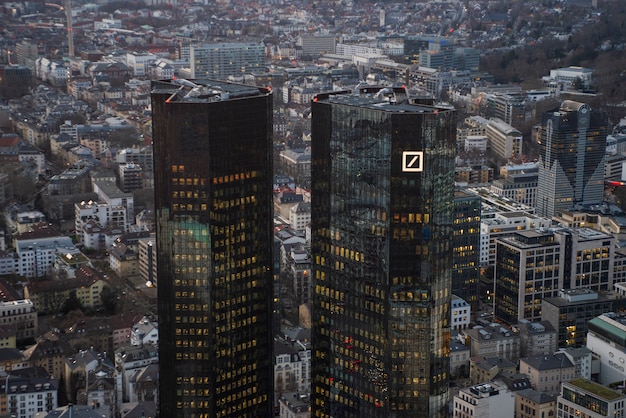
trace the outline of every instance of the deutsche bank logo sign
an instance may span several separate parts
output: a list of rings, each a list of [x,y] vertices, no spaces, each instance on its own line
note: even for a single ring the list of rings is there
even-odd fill
[[[402,158],[402,172],[423,172],[423,151],[403,151]]]

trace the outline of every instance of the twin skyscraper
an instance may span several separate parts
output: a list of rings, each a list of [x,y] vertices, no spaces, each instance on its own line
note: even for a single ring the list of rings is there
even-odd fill
[[[365,87],[317,95],[312,104],[311,241],[312,277],[311,416],[331,418],[436,417],[448,415],[449,347],[456,121],[455,111],[407,97],[404,88]],[[152,97],[159,288],[158,296],[160,369],[159,409],[161,418],[273,417],[273,348],[272,317],[273,313],[272,94],[268,89],[209,80],[172,80],[153,82]]]

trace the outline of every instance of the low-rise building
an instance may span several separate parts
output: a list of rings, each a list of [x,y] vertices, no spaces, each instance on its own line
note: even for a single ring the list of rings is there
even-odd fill
[[[491,357],[487,358],[483,357],[472,357],[470,360],[470,382],[474,385],[492,381],[501,373],[505,373],[514,374],[516,371],[516,364],[502,357]]]
[[[520,354],[520,335],[498,324],[491,325],[477,328],[463,330],[462,333],[466,338],[466,345],[470,346],[472,357],[501,357],[510,360],[515,360],[519,358]]]
[[[74,293],[83,307],[90,308],[94,308],[102,305],[101,294],[103,288],[106,284],[104,277],[86,265],[76,271],[76,277],[60,280],[31,281],[24,286],[24,294],[32,303],[37,312],[48,313],[58,312],[69,297],[71,293]]]
[[[279,418],[309,418],[311,415],[311,403],[309,393],[288,392],[281,395],[279,401]]]
[[[60,338],[58,334],[47,333],[43,336],[38,337],[36,344],[28,348],[23,352],[24,356],[30,363],[32,367],[43,367],[47,372],[51,376],[55,379],[61,379],[64,373],[65,365],[65,359],[69,356],[73,355],[76,351],[68,342]]]
[[[591,418],[620,417],[626,415],[626,395],[594,382],[583,379],[577,379],[563,383],[561,392],[557,399],[557,417],[582,417]]]
[[[0,378],[0,400],[0,405],[4,405],[4,408],[0,407],[0,414],[7,416],[18,418],[32,418],[35,414],[48,412],[54,410],[58,405],[58,381],[49,377],[40,377],[40,373],[34,372],[35,377],[30,377],[28,373],[20,374],[12,373],[6,376]]]
[[[540,392],[544,392],[556,394],[559,393],[561,383],[571,380],[575,377],[575,366],[564,353],[557,353],[556,354],[527,357],[520,359],[520,372],[528,375],[534,389]]]
[[[455,295],[452,295],[451,300],[451,328],[454,330],[462,330],[468,328],[470,323],[471,315],[471,307],[466,301]]]
[[[37,312],[31,300],[25,299],[20,300],[0,302],[0,324],[3,326],[10,326],[15,328],[15,339],[22,341],[28,338],[33,338],[38,335],[38,319]]]
[[[141,346],[145,344],[151,344],[157,346],[159,337],[158,328],[158,324],[153,320],[145,316],[132,326],[131,333],[131,337],[130,344],[136,346]]]
[[[118,389],[122,387],[122,400],[129,403],[131,386],[130,383],[130,376],[134,374],[138,369],[142,369],[149,365],[158,364],[158,352],[156,347],[150,344],[145,344],[142,346],[124,346],[115,351],[115,363],[118,370]]]
[[[453,417],[458,418],[493,417],[513,417],[515,409],[515,400],[514,393],[510,392],[503,383],[492,382],[460,389],[459,393],[454,396],[453,405]]]
[[[626,316],[622,314],[606,313],[590,320],[588,324],[587,347],[590,350],[600,358],[600,372],[599,383],[606,385],[616,382],[623,382],[626,378]]]
[[[523,389],[523,390],[515,392],[516,401],[515,418],[531,418],[544,417],[544,418],[556,416],[556,395],[537,391],[533,389]]]
[[[596,377],[597,373],[594,373],[593,363],[599,361],[594,359],[593,353],[587,347],[567,347],[559,349],[558,353],[562,353],[575,365],[575,378],[581,378],[589,380]]]
[[[470,348],[462,343],[455,340],[450,340],[450,375],[453,377],[466,377],[469,375],[470,355]]]
[[[76,251],[75,245],[70,238],[61,234],[53,228],[46,224],[39,226],[31,231],[17,235],[14,239],[14,246],[18,258],[17,273],[28,278],[35,278],[47,275],[52,273],[54,263],[56,259],[57,252],[67,250],[72,252]]]
[[[557,348],[557,335],[556,331],[549,322],[544,321],[538,322],[532,322],[525,320],[519,320],[517,327],[520,335],[521,351],[520,356],[525,357],[553,354]]]

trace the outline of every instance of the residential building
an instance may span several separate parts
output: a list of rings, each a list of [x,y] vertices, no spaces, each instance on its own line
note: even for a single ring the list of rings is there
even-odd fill
[[[491,382],[460,389],[459,394],[454,396],[453,409],[453,418],[493,417],[498,416],[503,417],[513,417],[515,409],[515,398],[514,393],[510,392],[504,384],[495,382]]]
[[[0,400],[0,406],[0,414],[17,418],[32,418],[35,414],[47,412],[51,411],[58,406],[58,381],[49,377],[29,377],[27,374],[23,375],[16,375],[12,373],[0,379]]]
[[[35,414],[33,418],[78,418],[76,417],[85,418],[102,418],[102,412],[93,409],[91,405],[80,405],[68,404],[68,405],[55,408],[50,412],[46,413],[44,412]]]
[[[281,395],[279,399],[279,413],[278,417],[283,418],[307,418],[311,416],[311,405],[309,393],[292,392],[288,392]]]
[[[575,375],[575,366],[564,353],[560,353],[520,358],[519,372],[529,376],[533,388],[539,392],[546,392],[554,394],[558,394],[562,383],[574,379]]]
[[[137,190],[144,188],[143,181],[143,170],[141,166],[137,164],[133,163],[122,163],[118,165],[118,169],[119,187],[124,193],[128,193]]]
[[[592,351],[583,346],[581,347],[568,347],[559,349],[558,353],[562,353],[575,365],[575,372],[574,374],[575,378],[583,378],[589,380],[591,380],[593,376],[595,380],[593,364],[594,360]]]
[[[131,163],[138,164],[143,169],[145,173],[153,173],[153,150],[152,146],[146,146],[144,147],[140,147],[126,148],[119,150],[115,153],[115,162],[119,164],[126,164]]]
[[[520,339],[519,334],[513,332],[509,329],[499,325],[493,322],[493,324],[477,328],[467,329],[461,332],[465,337],[466,345],[470,346],[472,357],[499,357],[511,360],[519,359],[520,353]]]
[[[610,416],[625,416],[626,395],[597,383],[583,379],[576,379],[571,381],[563,383],[560,394],[557,399],[557,417],[583,416],[590,418],[598,418]]]
[[[76,271],[76,277],[59,280],[49,280],[31,281],[24,286],[24,296],[31,301],[37,312],[48,313],[56,313],[60,311],[64,303],[71,293],[74,293],[84,308],[94,308],[102,305],[101,294],[103,287],[107,285],[103,277],[88,266],[83,266]]]
[[[598,203],[603,202],[604,184],[604,170],[606,154],[606,138],[608,134],[608,118],[605,112],[591,109],[587,104],[566,100],[557,108],[546,112],[543,116],[538,139],[540,147],[540,159],[538,183],[537,208],[538,214],[548,217],[556,215],[562,210],[572,209],[576,204],[585,202]]]
[[[118,276],[123,277],[135,276],[139,274],[138,254],[126,245],[122,243],[118,243],[114,242],[108,249],[109,257],[109,266]]]
[[[303,232],[310,223],[311,219],[311,207],[310,202],[301,202],[294,205],[290,208],[289,217],[289,222],[292,228]]]
[[[57,253],[73,253],[78,251],[75,246],[70,237],[64,236],[49,225],[46,224],[31,231],[15,236],[13,243],[17,256],[17,274],[30,278],[36,278],[47,275],[52,273],[54,263],[57,257]]]
[[[98,195],[98,201],[103,202],[113,207],[121,206],[126,208],[126,218],[130,223],[130,220],[134,219],[134,198],[132,193],[125,193],[120,190],[115,183],[115,178],[112,179],[108,177],[100,178],[96,176],[92,176],[92,182],[93,192]]]
[[[494,178],[494,169],[486,165],[477,164],[475,165],[455,167],[455,182],[468,185],[484,185],[492,182]]]
[[[17,233],[22,233],[30,231],[32,226],[37,225],[43,222],[46,222],[46,217],[42,212],[38,211],[28,211],[24,212],[21,212],[16,215],[16,227]]]
[[[288,149],[280,152],[280,158],[281,166],[284,172],[295,179],[297,185],[308,186],[311,180],[311,150],[307,148],[308,149]]]
[[[32,339],[38,335],[38,316],[32,301],[26,299],[11,301],[4,301],[0,302],[0,324],[3,326],[9,325],[15,328],[15,338],[19,341],[23,341],[26,339]]]
[[[450,341],[450,373],[451,377],[466,377],[469,375],[470,357],[470,348],[464,344],[454,339]]]
[[[496,156],[507,160],[513,157],[518,157],[522,155],[522,135],[520,131],[514,128],[509,124],[498,118],[491,118],[486,128],[486,135],[489,141],[489,145]]]
[[[82,167],[80,168],[69,168],[60,174],[51,177],[48,186],[48,193],[51,195],[69,195],[87,193],[91,190],[91,186],[89,176],[90,167]]]
[[[111,326],[112,334],[112,340],[111,340],[113,351],[123,346],[130,345],[132,327],[142,318],[129,315],[124,315],[123,313],[109,318],[108,321]]]
[[[159,341],[158,324],[154,321],[148,317],[144,316],[141,320],[134,325],[131,330],[131,337],[130,344],[136,346],[141,346],[145,344],[151,344],[157,347]]]
[[[308,393],[311,387],[310,365],[311,357],[310,342],[292,341],[280,339],[275,343],[274,350],[274,394],[276,405],[278,401],[285,393],[293,392]]]
[[[64,368],[64,374],[65,392],[68,394],[70,402],[77,403],[87,404],[91,405],[91,402],[86,402],[86,395],[84,392],[85,387],[90,386],[94,382],[97,373],[107,376],[113,376],[115,372],[115,366],[111,358],[106,357],[106,352],[101,352],[91,349],[87,350],[81,350],[76,354],[66,358]],[[84,398],[79,401],[79,396],[82,389]],[[92,392],[88,398],[92,398]]]
[[[460,330],[469,328],[471,317],[471,308],[469,304],[464,300],[457,296],[452,293],[451,300],[451,319],[450,323],[453,330]]]
[[[57,334],[48,333],[36,339],[36,344],[27,348],[23,353],[25,357],[32,367],[41,367],[45,369],[48,375],[57,380],[60,380],[64,374],[65,360],[68,356],[75,354],[76,350],[68,343],[63,339],[59,338]]]
[[[153,364],[135,370],[128,378],[128,382],[129,388],[128,392],[129,398],[129,402],[153,402],[157,399],[157,395],[159,376],[159,364]]]
[[[533,389],[525,389],[515,392],[516,401],[515,418],[535,418],[540,417],[544,418],[556,416],[556,395],[537,391]]]
[[[312,200],[311,251],[315,289],[312,302],[313,344],[312,415],[318,417],[344,416],[401,417],[446,415],[448,406],[449,348],[454,186],[453,175],[456,126],[454,110],[407,101],[405,88],[386,88],[366,86],[351,92],[335,92],[316,96],[312,104]]]
[[[500,178],[493,181],[490,188],[492,192],[503,197],[528,206],[534,207],[536,204],[536,199],[538,179],[538,163],[525,163],[523,164],[514,164],[501,167],[500,172]]]
[[[106,248],[105,230],[110,227],[119,228],[123,232],[127,232],[129,228],[129,218],[127,218],[127,208],[120,205],[114,206],[106,202],[82,201],[74,205],[74,211],[75,215],[74,219],[76,235],[78,241],[84,244],[86,248],[102,249]],[[94,231],[94,227],[98,227],[98,231]]]
[[[128,346],[122,347],[115,351],[115,365],[118,371],[117,378],[118,391],[120,391],[119,400],[123,402],[128,402],[131,397],[131,376],[134,376],[136,372],[142,370],[147,366],[159,364],[159,357],[157,347],[150,344],[145,344],[142,346]]]
[[[204,79],[200,81],[179,80],[152,82],[152,97],[157,233],[157,257],[159,281],[159,361],[170,366],[160,368],[160,415],[173,418],[199,416],[214,418],[235,416],[246,417],[269,417],[273,415],[272,374],[273,221],[272,206],[272,94],[268,89]]]
[[[240,76],[261,70],[265,67],[265,55],[264,46],[260,43],[219,43],[190,46],[190,54],[191,74],[190,78],[195,79],[208,79],[225,80],[230,76]]]
[[[138,241],[138,252],[139,274],[141,277],[143,282],[148,286],[156,286],[158,282],[157,267],[157,260],[156,239],[155,235],[152,235],[147,238],[143,238]]]
[[[499,375],[505,372],[512,373],[516,373],[516,364],[506,358],[498,357],[488,357],[474,356],[470,358],[470,380],[471,384],[475,385],[492,381]]]
[[[535,322],[531,322],[527,320],[518,320],[517,329],[520,335],[521,350],[520,355],[523,357],[552,354],[557,350],[557,332],[548,321]]]

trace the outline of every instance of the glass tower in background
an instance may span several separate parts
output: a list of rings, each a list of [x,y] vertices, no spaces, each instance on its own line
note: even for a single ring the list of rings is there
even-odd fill
[[[159,411],[162,418],[272,417],[272,297],[273,293],[272,168],[272,94],[265,89],[210,80],[172,80],[152,82],[152,94],[157,233],[159,341],[160,369]]]
[[[539,135],[540,157],[537,197],[537,214],[549,218],[563,210],[572,209],[577,203],[602,203],[604,195],[604,174],[606,147],[606,138],[608,134],[608,117],[606,113],[591,109],[587,104],[567,100],[562,102],[560,107],[547,112],[543,116]]]
[[[318,95],[312,103],[312,255],[315,288],[312,305],[312,414],[313,418],[438,417],[448,415],[451,271],[452,267],[456,111],[408,100],[403,89],[365,87],[351,92],[340,92]]]

